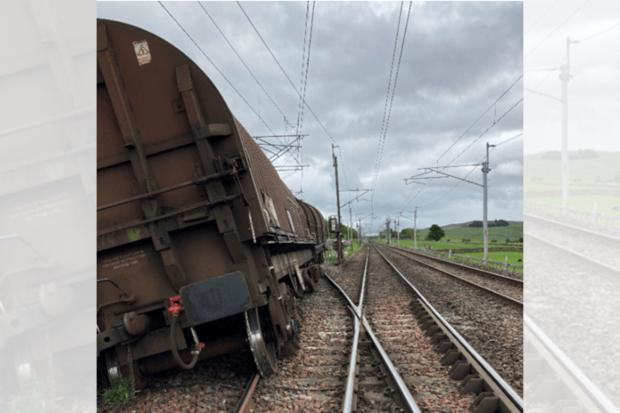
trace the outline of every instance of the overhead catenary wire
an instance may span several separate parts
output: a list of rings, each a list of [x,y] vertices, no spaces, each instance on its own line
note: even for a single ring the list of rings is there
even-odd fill
[[[611,31],[620,27],[620,23],[617,23],[607,28],[589,35],[579,40],[579,43],[583,43],[597,37],[607,33]]]
[[[610,32],[620,27],[620,23],[616,23],[602,30],[593,33],[585,37],[578,40],[576,44],[581,45],[586,42],[605,34]],[[550,76],[560,69],[560,67],[555,68],[543,70],[547,72],[545,76],[541,78],[537,84],[532,88],[526,89],[526,90],[540,95],[544,95],[544,93],[538,91],[541,85],[547,81]],[[528,72],[532,72],[532,70],[528,70]]]
[[[264,37],[258,29],[249,15],[238,0],[236,3],[241,11],[256,34],[288,82],[293,90],[303,101],[303,103],[326,136],[327,136],[333,144],[338,143],[334,137],[328,130],[323,122],[317,115],[305,97],[302,97],[301,92],[298,90],[293,81],[276,56]]]
[[[401,64],[409,22],[410,14],[411,14],[412,2],[409,2],[408,12],[403,34],[399,57],[398,62],[396,66],[396,73],[395,73],[393,89],[390,99],[386,122],[383,134],[384,135],[382,144],[380,161],[382,161],[383,154],[388,131],[391,118],[393,103],[396,92],[397,83],[398,81]],[[380,169],[381,165],[379,165],[379,175],[380,173]]]
[[[308,0],[306,6],[306,13],[304,35],[304,41],[302,51],[302,59],[300,79],[300,83],[301,95],[299,100],[297,121],[296,126],[296,132],[299,136],[302,132],[303,128],[304,109],[305,107],[304,103],[306,94],[311,52],[312,39],[316,1],[312,1],[312,10],[310,14],[309,6],[310,2]],[[300,185],[299,193],[303,195],[303,168],[301,168]],[[303,159],[303,154],[301,144],[297,152],[297,161],[301,163],[300,158]],[[308,32],[308,17],[310,15],[310,22],[309,35]],[[302,142],[301,137],[298,137],[299,142]]]
[[[297,88],[286,71],[281,64],[256,26],[241,4],[237,1],[236,3],[263,44],[266,48],[281,71],[297,95],[301,98],[301,92]],[[322,121],[320,119],[309,104],[306,99],[303,99],[304,104],[309,111],[317,122],[325,134],[329,137],[332,142],[336,142],[335,138],[329,132]]]
[[[390,120],[394,97],[396,92],[401,63],[411,14],[412,2],[409,2],[408,10],[402,37],[401,45],[393,81],[388,81],[386,100],[389,98],[389,102],[387,107],[387,111],[385,111],[379,138],[377,159],[375,167],[375,173],[372,187],[371,204],[371,209],[374,215],[374,196],[378,179],[379,179],[382,160]],[[401,6],[395,38],[395,44],[397,44],[402,12],[402,7],[403,3],[401,1]],[[394,52],[392,58],[393,56],[390,73],[390,77],[393,70],[394,60]]]
[[[554,33],[566,24],[584,8],[587,4],[591,2],[591,0],[586,0],[582,3],[559,24],[549,31],[538,44],[525,53],[524,58],[526,58],[532,54],[540,48]]]
[[[381,124],[379,134],[379,149],[381,145],[381,140],[383,136],[383,132],[385,125],[390,94],[392,89],[391,86],[396,58],[399,35],[402,17],[402,12],[404,3],[405,2],[401,1],[398,15],[396,33],[395,33],[390,70],[388,78],[388,84],[386,90],[384,101],[384,105]],[[381,150],[378,150],[376,155],[375,162],[375,171],[377,170],[379,154]]]
[[[276,134],[263,118],[249,102],[245,97],[234,85],[230,80],[223,72],[215,63],[206,53],[203,49],[189,33],[185,28],[179,21],[161,1],[158,1],[159,4],[168,15],[177,25],[197,48],[201,53],[207,60],[216,70],[229,85],[251,110],[261,121],[270,132],[273,136]]]
[[[468,145],[452,159],[449,163],[450,165],[454,162],[459,158],[470,148],[492,129],[496,125],[502,120],[513,110],[519,105],[523,102],[523,97],[519,99],[505,111],[502,115],[492,122],[490,126],[488,127],[481,133]]]
[[[379,156],[379,163],[377,171],[377,181],[380,174],[382,160],[385,146],[385,142],[387,138],[387,134],[391,117],[392,108],[397,86],[402,58],[404,49],[407,31],[411,10],[412,2],[409,2],[408,12],[403,34],[400,50],[398,61],[396,65],[396,71],[394,77],[393,83],[392,90],[390,97],[385,124],[383,128],[383,137],[381,141],[381,152]]]
[[[422,207],[427,207],[433,204],[449,195],[461,182],[455,182],[447,191],[434,198],[430,201],[422,205]],[[520,132],[494,145],[495,146],[489,149],[494,150],[496,148],[515,140],[518,138],[523,136],[523,132]],[[480,165],[475,165],[461,179],[467,179]],[[485,156],[475,163],[480,164],[487,158]]]
[[[564,0],[555,0],[554,2],[535,18],[533,22],[528,25],[524,30],[524,33],[527,33],[542,20],[542,18],[548,14],[548,12],[552,10],[559,2]]]
[[[462,134],[453,141],[450,145],[437,159],[434,163],[438,163],[458,142],[464,138],[467,134],[491,109],[495,108],[498,102],[516,85],[517,85],[524,75],[521,72],[510,85],[486,108],[465,130]],[[405,204],[408,205],[416,199],[427,187],[418,188],[416,192],[413,186]],[[499,119],[495,119],[494,122],[482,135],[483,136],[494,126],[500,121],[503,116]],[[472,169],[467,176],[474,170]],[[477,139],[481,138],[480,134]],[[471,147],[471,144],[467,147]]]
[[[280,106],[269,93],[258,78],[256,76],[253,71],[241,56],[213,17],[208,11],[203,4],[203,2],[198,2],[198,4],[220,34],[224,39],[227,44],[259,87],[267,97],[273,105],[282,116],[285,124],[292,128],[293,126]]]
[[[523,136],[523,132],[521,132],[517,134],[498,143],[494,144],[494,147],[498,147],[510,142],[522,136]]]
[[[316,1],[312,1],[312,11],[309,10],[309,2],[308,0],[306,11],[306,28],[304,34],[304,42],[302,56],[302,60],[300,80],[300,86],[301,94],[299,104],[297,123],[297,134],[300,134],[303,127],[304,103],[306,95],[309,67],[310,61],[312,40],[314,21],[314,17]],[[309,34],[306,36],[308,21],[308,15],[310,15]]]
[[[516,102],[498,118],[496,119],[480,134],[467,146],[455,157],[448,163],[448,166],[452,164],[487,133],[503,119],[523,101],[523,97],[522,97]],[[415,200],[425,188],[421,188],[408,200],[407,204]],[[429,203],[422,205],[427,206],[432,203],[434,203],[437,199],[441,198],[441,194],[440,197],[435,199]],[[465,179],[475,170],[475,166],[464,178]],[[511,138],[512,139],[522,135],[522,133]],[[451,189],[453,189],[459,183],[455,183]],[[497,145],[501,145],[508,142],[502,142]]]
[[[503,91],[495,101],[484,110],[480,116],[474,120],[466,130],[454,140],[450,146],[437,158],[436,163],[438,163],[460,140],[464,138],[469,131],[492,109],[493,109],[502,98],[524,77],[522,72],[510,85],[510,86]]]

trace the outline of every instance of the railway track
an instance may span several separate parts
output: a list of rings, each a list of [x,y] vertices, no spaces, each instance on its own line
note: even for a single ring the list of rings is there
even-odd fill
[[[354,320],[354,333],[342,406],[344,412],[355,411],[366,411],[359,401],[358,395],[368,392],[366,372],[360,368],[360,360],[364,360],[361,333],[363,329],[380,361],[398,405],[406,411],[455,411],[494,412],[498,411],[515,412],[524,410],[519,396],[510,386],[439,313],[413,284],[379,250],[367,253],[362,273],[357,279],[357,304],[348,295],[355,295],[352,278],[342,279],[343,288],[332,277],[327,278],[339,291],[351,310]],[[393,405],[385,401],[379,411],[396,411]],[[368,268],[371,255],[375,257],[371,272]]]
[[[369,254],[367,250],[365,257],[362,274],[356,281],[360,286],[356,305],[344,289],[330,277],[326,276],[329,282],[340,292],[346,301],[352,314],[354,329],[344,397],[342,405],[342,412],[378,410],[383,411],[398,411],[399,407],[408,412],[417,413],[421,411],[401,376],[374,333],[363,313],[367,279]],[[369,339],[361,344],[361,337],[362,328]],[[380,361],[381,365],[380,371],[372,360],[373,356]],[[390,398],[391,394],[397,398]]]
[[[298,308],[301,318],[301,329],[299,333],[299,349],[295,354],[281,359],[276,373],[269,377],[261,379],[256,388],[253,398],[254,404],[253,412],[333,412],[341,408],[341,403],[347,372],[344,367],[348,362],[348,350],[352,337],[352,329],[350,312],[342,303],[340,296],[325,280],[321,280],[314,293],[306,297],[299,303]],[[342,273],[342,277],[348,277],[349,273],[348,269],[361,259],[354,257],[342,267],[329,269],[330,273]]]
[[[406,248],[390,246],[392,247],[419,257],[425,259],[429,259],[440,267],[462,269],[479,275],[479,276],[491,279],[499,279],[516,285],[523,284],[522,278],[517,277],[513,274],[509,275],[503,274],[489,270],[443,258],[438,256],[425,253],[418,249],[418,250]]]
[[[536,224],[547,225],[550,227],[563,230],[579,236],[585,236],[598,241],[611,243],[616,247],[620,247],[620,237],[611,233],[608,233],[585,227],[586,223],[583,224],[584,226],[577,225],[573,223],[560,220],[533,213],[524,213],[524,218],[531,221]]]
[[[543,355],[550,355],[551,377],[547,382],[563,381],[567,376],[570,380],[565,393],[575,395],[580,403],[585,406],[606,405],[596,401],[600,393],[613,403],[620,406],[620,387],[615,370],[609,367],[620,363],[620,351],[609,343],[620,343],[618,292],[620,288],[620,270],[584,252],[566,246],[571,240],[564,241],[564,245],[533,235],[527,231],[525,237],[529,265],[527,289],[529,318],[538,328],[530,329],[525,325],[526,340],[533,336],[532,331],[542,333],[547,338],[542,340],[550,350],[541,345]],[[589,411],[618,411],[593,406]],[[539,397],[543,403],[547,401],[544,394]]]
[[[526,315],[524,319],[525,336],[527,341],[525,349],[528,361],[529,373],[531,380],[528,398],[528,408],[533,410],[546,411],[561,411],[565,408],[582,409],[589,412],[608,413],[616,413],[620,411],[608,397],[543,331],[536,322]],[[553,383],[554,388],[550,388],[549,383]]]
[[[360,411],[461,411],[494,412],[501,399],[491,392],[484,392],[475,405],[475,395],[461,393],[462,381],[451,379],[450,374],[459,379],[465,370],[475,375],[466,379],[465,389],[480,391],[490,389],[479,377],[460,348],[442,336],[437,335],[439,326],[423,307],[417,306],[417,314],[411,309],[412,301],[421,300],[410,288],[404,288],[401,278],[373,251],[368,257],[359,254],[332,273],[331,279],[342,287],[338,291],[322,280],[315,293],[302,301],[298,308],[302,316],[303,327],[300,333],[300,350],[295,355],[282,359],[276,374],[264,380],[247,368],[252,365],[249,353],[242,357],[229,357],[199,366],[198,370],[170,372],[157,379],[160,385],[150,386],[137,396],[136,402],[118,411],[180,410],[203,411],[267,412],[272,411],[305,412]],[[342,293],[351,297],[343,307]],[[349,350],[355,342],[357,350]],[[376,342],[383,350],[377,350]]]
[[[518,279],[491,272],[430,256],[413,251],[396,247],[384,246],[397,254],[413,261],[418,264],[486,292],[509,303],[522,308],[523,304],[523,281]]]
[[[234,410],[235,413],[249,413],[254,405],[253,400],[254,393],[256,389],[257,385],[260,380],[260,375],[257,373],[250,377],[238,402]]]
[[[598,268],[613,272],[620,273],[620,256],[618,252],[620,248],[620,237],[607,234],[559,221],[532,214],[523,214],[529,224],[525,236],[546,244],[551,248],[563,251],[580,259]]]
[[[433,305],[472,345],[509,383],[521,395],[523,391],[523,310],[521,306],[515,305],[501,298],[447,276],[438,275],[437,271],[422,265],[389,249],[382,249],[383,254],[393,262],[401,271]]]

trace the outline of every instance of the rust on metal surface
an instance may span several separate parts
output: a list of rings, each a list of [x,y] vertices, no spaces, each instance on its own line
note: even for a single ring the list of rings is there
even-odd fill
[[[235,409],[235,413],[249,413],[253,406],[253,395],[256,389],[256,387],[260,379],[260,374],[255,374],[248,382],[245,389],[243,394],[238,404]]]
[[[199,360],[245,347],[243,313],[255,309],[276,331],[265,331],[260,340],[275,340],[273,345],[279,349],[287,348],[294,339],[293,316],[288,310],[294,287],[289,281],[298,269],[315,281],[320,274],[325,234],[323,217],[316,208],[297,199],[280,178],[273,166],[251,136],[235,118],[212,82],[194,62],[165,40],[134,26],[107,20],[97,20],[97,248],[98,254],[97,315],[101,360],[108,372],[136,375],[175,367],[169,337],[175,338],[180,356],[185,358],[198,341],[206,343]],[[172,318],[165,308],[169,299],[182,291],[192,314],[181,311]],[[229,297],[224,304],[220,297]]]

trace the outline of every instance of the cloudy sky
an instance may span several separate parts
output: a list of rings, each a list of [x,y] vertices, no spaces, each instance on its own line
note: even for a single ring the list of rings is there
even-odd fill
[[[561,104],[548,97],[531,92],[535,91],[558,98],[562,95],[558,68],[566,62],[566,39],[571,38],[570,57],[570,67],[571,79],[568,85],[568,137],[569,149],[593,149],[607,151],[620,151],[620,141],[612,131],[620,130],[620,101],[618,97],[620,79],[617,75],[620,65],[617,47],[620,41],[620,2],[612,0],[590,1],[586,0],[538,0],[525,2],[525,44],[524,48],[525,64],[525,153],[529,154],[547,150],[558,150],[561,136]]]
[[[418,173],[417,168],[439,164],[475,163],[483,159],[486,142],[499,143],[520,133],[522,129],[522,83],[518,80],[523,70],[522,2],[413,2],[378,178],[374,186],[379,140],[401,2],[372,2],[356,3],[316,2],[306,99],[338,146],[341,189],[375,188],[374,197],[352,204],[353,219],[363,216],[367,231],[376,232],[385,219],[402,213],[401,226],[408,225],[415,206],[419,206],[419,227],[482,219],[482,189],[476,186],[450,179],[433,179],[421,184],[405,185],[404,178]],[[290,133],[280,113],[242,65],[207,15],[198,4],[190,2],[164,4],[266,122],[275,133]],[[124,21],[153,32],[173,43],[198,63],[217,85],[233,112],[253,135],[262,135],[271,133],[239,95],[233,90],[158,3],[126,3],[98,2],[98,17]],[[296,123],[300,100],[235,2],[217,3],[206,2],[202,4],[290,121]],[[241,4],[298,88],[300,80],[306,11],[306,2],[256,2]],[[295,191],[303,186],[303,198],[317,206],[326,216],[336,213],[330,138],[306,109],[303,122],[304,143],[303,160],[308,166],[302,173],[283,173],[286,182]],[[491,151],[491,172],[489,176],[489,218],[522,219],[522,139],[517,138]],[[479,168],[451,168],[450,173],[479,182],[482,178]],[[405,3],[402,12],[397,54],[398,59],[409,3]],[[342,204],[352,197],[352,193],[342,192]],[[343,221],[348,222],[348,210],[344,210]],[[494,103],[514,83],[513,87]]]

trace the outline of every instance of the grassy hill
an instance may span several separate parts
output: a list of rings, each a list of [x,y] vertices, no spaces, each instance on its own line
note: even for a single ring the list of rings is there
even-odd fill
[[[469,256],[478,260],[482,259],[482,227],[469,227],[470,222],[441,226],[446,235],[439,241],[425,241],[429,228],[418,230],[418,240],[417,247],[423,249],[429,248],[446,252],[450,251],[457,256]],[[506,262],[513,265],[522,266],[523,262],[523,244],[516,241],[523,238],[523,221],[508,221],[508,226],[489,227],[489,261],[499,263]],[[401,247],[413,248],[413,241],[409,239],[403,239],[399,241]],[[506,243],[507,239],[514,242]],[[378,242],[385,242],[384,238]],[[516,271],[523,271],[518,267]]]
[[[469,227],[469,222],[466,223],[454,224],[443,226],[442,227],[446,235],[440,242],[462,242],[464,238],[471,240],[471,243],[482,243],[482,227]],[[495,240],[499,243],[504,244],[507,238],[513,241],[523,237],[523,222],[519,221],[509,221],[509,225],[502,227],[489,227],[489,240]],[[423,241],[428,233],[428,228],[418,230],[417,237],[419,241]]]
[[[595,211],[603,216],[620,217],[620,174],[618,170],[618,161],[620,157],[620,152],[613,152],[582,150],[580,151],[569,151],[570,174],[569,181],[571,190],[567,206],[572,209],[589,213]],[[527,155],[524,159],[524,166],[527,172],[524,176],[524,189],[528,194],[528,203],[546,204],[553,208],[561,205],[560,183],[561,179],[561,168],[560,153],[556,150],[542,153]]]

